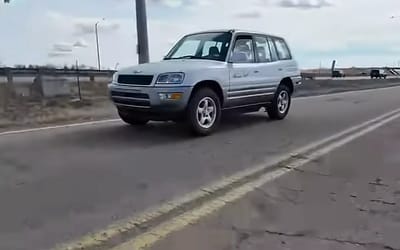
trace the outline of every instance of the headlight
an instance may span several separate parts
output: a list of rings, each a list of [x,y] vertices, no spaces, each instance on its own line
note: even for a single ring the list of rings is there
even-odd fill
[[[183,83],[183,82],[185,75],[184,73],[165,73],[159,75],[156,83],[159,84],[179,84]]]
[[[118,73],[114,73],[112,78],[112,82],[118,82]]]

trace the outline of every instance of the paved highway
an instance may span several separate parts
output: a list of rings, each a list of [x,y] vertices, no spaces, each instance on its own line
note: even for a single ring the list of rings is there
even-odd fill
[[[0,219],[0,249],[46,249],[104,227],[115,221],[140,212],[149,207],[182,195],[206,184],[258,164],[273,159],[305,145],[325,138],[338,132],[379,116],[400,107],[400,87],[296,99],[287,120],[276,122],[269,121],[264,113],[259,113],[225,118],[219,132],[210,137],[200,138],[192,138],[182,128],[172,123],[153,123],[144,128],[132,128],[119,122],[112,122],[87,126],[72,127],[4,135],[0,136],[0,196],[1,200]]]
[[[223,249],[252,250],[268,249],[281,250],[295,249],[300,250],[320,249],[339,250],[377,250],[400,249],[400,173],[399,163],[400,133],[400,118],[318,159],[307,164],[295,171],[262,186],[242,199],[214,214],[157,243],[152,250],[219,250]]]

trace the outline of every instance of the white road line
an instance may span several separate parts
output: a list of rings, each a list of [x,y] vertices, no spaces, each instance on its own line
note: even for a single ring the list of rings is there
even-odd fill
[[[16,134],[28,133],[33,132],[48,130],[58,129],[63,128],[67,128],[84,126],[97,125],[102,124],[116,122],[121,120],[117,119],[109,119],[107,120],[102,120],[87,122],[78,123],[61,125],[51,126],[43,127],[28,129],[11,131],[1,132],[0,135],[1,136]]]
[[[328,153],[333,151],[338,148],[381,127],[394,120],[400,118],[400,112],[377,123],[371,125],[361,130],[320,148],[303,158],[292,161],[290,164],[266,174],[262,175],[255,180],[251,181],[231,190],[223,196],[219,196],[167,221],[144,233],[127,242],[115,247],[111,250],[143,250],[151,248],[156,243],[165,238],[172,233],[179,231],[190,225],[196,223],[203,218],[212,214],[220,210],[231,203],[238,200],[258,188],[310,162],[323,156]]]

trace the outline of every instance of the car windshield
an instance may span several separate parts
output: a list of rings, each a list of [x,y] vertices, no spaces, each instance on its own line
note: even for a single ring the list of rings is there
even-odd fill
[[[232,34],[229,32],[212,32],[208,33],[203,33],[190,35],[186,36],[179,41],[168,54],[164,59],[166,60],[177,59],[204,59],[221,61],[225,61],[228,50],[230,45]]]

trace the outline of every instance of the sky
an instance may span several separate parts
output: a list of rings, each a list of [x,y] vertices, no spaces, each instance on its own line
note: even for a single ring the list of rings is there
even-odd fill
[[[252,30],[284,37],[288,43],[301,68],[330,67],[332,60],[337,60],[337,67],[368,66],[400,66],[400,18],[390,18],[394,16],[400,16],[400,0],[147,0],[148,25],[151,61],[159,61],[182,36],[188,33],[212,29],[233,28]],[[98,22],[101,61],[102,67],[112,69],[137,64],[136,43],[135,0],[11,0],[11,4],[5,4],[0,1],[0,65],[9,65],[23,64],[44,65],[48,64],[61,66],[74,64],[77,59],[82,64],[95,67],[97,63],[96,44],[94,26]]]

